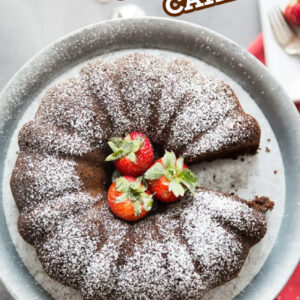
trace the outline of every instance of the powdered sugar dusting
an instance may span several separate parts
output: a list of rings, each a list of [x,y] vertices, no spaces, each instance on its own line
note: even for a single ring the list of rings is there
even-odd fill
[[[84,278],[82,276],[88,260],[93,256],[97,249],[97,242],[96,238],[86,233],[90,230],[92,235],[94,228],[89,226],[90,225],[79,222],[78,218],[71,218],[64,222],[54,230],[50,237],[49,237],[37,248],[38,254],[45,269],[49,276],[59,280],[65,284],[73,287],[77,287],[79,282]],[[97,231],[94,230],[96,235]]]
[[[94,93],[99,100],[103,108],[112,122],[113,130],[114,135],[121,135],[125,132],[131,132],[131,124],[128,118],[125,113],[125,103],[123,103],[122,98],[118,84],[118,78],[120,74],[118,70],[114,64],[105,64],[100,61],[95,61],[84,66],[81,72],[83,79],[85,79],[88,85],[91,89],[91,92]]]
[[[40,152],[45,152],[49,154],[54,154],[70,155],[81,156],[89,153],[98,149],[94,146],[92,146],[90,141],[83,137],[80,133],[76,132],[72,133],[62,128],[59,128],[43,119],[39,119],[41,120],[32,121],[26,124],[20,133],[20,139],[19,143],[20,149],[25,151]]]
[[[46,155],[36,154],[28,154],[22,153],[17,160],[16,167],[13,174],[12,186],[18,207],[22,209],[24,208],[29,209],[34,208],[34,206],[41,202],[46,202],[69,191],[79,191],[83,189],[83,185],[76,172],[76,162]]]
[[[192,160],[196,157],[200,155],[211,153],[220,149],[223,149],[232,145],[236,145],[243,141],[247,142],[247,141],[252,134],[252,129],[250,128],[255,128],[252,117],[245,115],[238,114],[234,112],[226,118],[222,118],[222,121],[218,122],[216,126],[210,130],[205,132],[201,135],[195,138],[193,143],[188,144],[186,148],[182,151],[182,155],[188,159]]]
[[[204,77],[197,72],[194,66],[185,60],[178,60],[167,63],[151,55],[137,53],[119,58],[112,62],[104,62],[97,60],[88,64],[82,68],[81,73],[91,91],[99,100],[103,108],[109,116],[114,126],[114,134],[123,134],[134,130],[141,131],[149,135],[151,139],[176,152],[184,146],[191,143],[198,136],[204,134],[223,124],[227,117],[229,112],[233,112],[231,118],[238,118],[244,115],[237,98],[231,88],[227,85],[210,77]],[[224,141],[222,145],[214,144],[210,148],[210,152],[217,152],[221,146],[230,146],[230,136],[223,134],[222,138]],[[252,130],[246,130],[243,134],[251,137]],[[240,139],[236,142],[247,144],[247,139]],[[247,123],[247,126],[257,127],[254,123]],[[190,153],[190,158],[196,152],[189,149]],[[234,128],[231,130],[237,132],[235,136],[238,137],[239,133]],[[201,155],[201,152],[197,152],[197,156]]]
[[[102,204],[91,209],[91,204],[101,200],[101,198],[87,198],[80,193],[84,188],[77,175],[63,182],[57,191],[40,198],[47,198],[50,202],[37,208],[45,212],[45,224],[49,226],[46,240],[42,240],[38,247],[38,253],[48,274],[54,278],[77,289],[87,298],[114,299],[143,299],[160,298],[173,299],[177,297],[188,299],[197,298],[221,282],[233,278],[239,270],[251,245],[241,242],[245,237],[257,242],[262,237],[264,232],[254,231],[254,227],[264,230],[266,224],[264,214],[253,215],[250,208],[244,204],[230,205],[237,201],[230,197],[200,190],[192,201],[188,198],[162,213],[155,214],[133,226],[114,218],[106,206]],[[170,126],[176,118],[176,108],[185,109],[184,101],[188,96],[188,85],[178,80],[181,74],[189,79],[195,76],[195,69],[182,61],[177,70],[173,62],[168,65],[169,70],[174,69],[170,74],[163,74],[160,78],[165,85],[146,84],[152,80],[153,72],[139,71],[157,59],[146,57],[144,63],[137,60],[138,74],[148,73],[141,80],[141,93],[132,99],[135,81],[140,77],[129,76],[123,71],[129,81],[134,78],[131,85],[126,85],[127,80],[123,81],[123,86],[116,85],[115,76],[119,73],[114,63],[93,62],[84,68],[81,75],[84,80],[84,94],[79,96],[87,103],[85,107],[80,106],[78,111],[65,106],[66,102],[76,97],[71,84],[70,94],[64,93],[64,89],[53,94],[54,103],[47,102],[46,97],[37,115],[36,126],[36,139],[28,138],[22,148],[34,158],[39,150],[54,156],[44,155],[51,160],[61,160],[56,155],[61,153],[74,156],[81,156],[97,148],[105,138],[105,126],[101,127],[101,136],[91,131],[94,125],[102,122],[94,121],[98,114],[105,112],[108,117],[106,121],[112,124],[113,133],[124,132],[135,126],[140,126],[148,129],[154,140],[167,140],[164,136],[156,135],[150,130],[153,123],[158,132],[170,132],[172,137],[176,130]],[[58,208],[57,213],[51,209],[51,199],[59,204],[60,199],[56,196],[61,193],[70,196],[69,201],[79,207],[77,211],[74,206]],[[203,203],[214,201],[215,197],[229,203],[219,213],[218,206],[209,208]],[[140,100],[145,109],[141,114],[123,104]],[[182,130],[183,134],[191,140],[199,133],[199,128],[193,127],[192,132]],[[154,109],[148,98],[151,94],[157,96],[158,107]],[[203,237],[209,230],[212,245],[208,246]],[[100,63],[101,67],[91,79],[88,74]],[[229,215],[232,210],[240,211],[243,217]],[[148,117],[156,113],[157,123],[150,122]],[[123,62],[123,67],[132,75],[133,69]],[[71,148],[62,143],[70,137]],[[55,124],[53,134],[49,132],[49,124]],[[204,272],[201,268],[201,262],[208,267]],[[49,216],[53,213],[54,222],[49,222]],[[29,207],[34,210],[39,203]],[[229,102],[228,112],[233,108]],[[157,95],[156,88],[163,92]],[[241,227],[241,231],[237,232],[236,227]],[[215,88],[220,87],[220,83],[216,83]],[[68,189],[72,181],[73,189]],[[42,177],[48,172],[43,170]],[[46,185],[52,180],[47,178]],[[76,174],[75,165],[72,174]],[[225,96],[217,94],[216,98]],[[172,82],[176,83],[166,88]],[[72,140],[73,134],[77,140]],[[56,177],[55,181],[62,180]]]
[[[89,299],[173,299],[177,297],[187,299],[193,299],[202,295],[209,289],[236,276],[236,272],[240,269],[251,244],[242,242],[234,228],[238,228],[241,232],[242,239],[249,240],[256,230],[254,243],[264,235],[266,222],[264,214],[253,209],[231,197],[199,189],[194,197],[187,197],[163,212],[153,215],[142,221],[133,225],[124,222],[113,217],[106,204],[102,204],[99,209],[91,211],[85,216],[67,220],[52,230],[51,236],[39,246],[38,253],[46,270],[50,275],[64,283],[80,289],[83,295]],[[226,222],[227,228],[222,227]]]
[[[107,139],[110,135],[110,127],[104,112],[101,109],[97,101],[90,92],[82,78],[78,76],[57,85],[46,92],[38,111],[36,118],[40,119],[41,118],[46,120],[50,128],[50,124],[54,124],[59,127],[71,131],[72,135],[76,134],[80,135],[85,143],[90,143],[99,147],[103,147]]]
[[[45,237],[45,235],[51,233],[55,227],[66,221],[69,217],[83,212],[89,209],[101,199],[101,196],[93,197],[86,193],[82,192],[77,193],[73,192],[74,193],[68,193],[51,201],[39,204],[33,209],[28,208],[20,214],[20,232],[26,240],[33,244],[38,244],[41,239]]]
[[[180,108],[176,118],[173,121],[170,126],[170,135],[168,138],[168,146],[173,149],[180,149],[181,147],[191,143],[195,137],[204,133],[210,132],[218,125],[223,123],[226,119],[229,111],[236,111],[236,117],[242,114],[236,98],[230,87],[210,77],[204,77],[198,74],[195,75],[187,81],[189,86],[187,89],[187,93],[183,104]],[[216,151],[220,148],[212,147],[212,151]]]

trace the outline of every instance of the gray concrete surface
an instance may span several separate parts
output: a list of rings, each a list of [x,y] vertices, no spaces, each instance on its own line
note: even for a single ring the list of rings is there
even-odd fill
[[[0,89],[2,89],[11,76],[31,57],[40,50],[60,37],[74,30],[86,25],[110,18],[112,14],[114,7],[128,3],[133,3],[139,5],[145,10],[147,15],[166,17],[162,9],[162,0],[126,0],[124,1],[110,0],[105,4],[101,4],[99,0],[0,0]],[[236,1],[183,16],[180,19],[196,23],[205,26],[222,34],[230,38],[245,47],[255,38],[260,31],[259,15],[257,1],[255,0],[236,0]],[[11,300],[11,298],[0,285],[0,300]]]

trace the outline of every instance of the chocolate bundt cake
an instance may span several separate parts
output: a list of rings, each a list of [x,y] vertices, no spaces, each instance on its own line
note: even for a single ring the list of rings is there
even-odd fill
[[[185,157],[187,162],[192,163],[226,157],[232,157],[244,153],[256,153],[260,139],[260,127],[254,118],[244,112],[233,90],[226,83],[200,75],[193,65],[184,59],[167,62],[150,55],[136,53],[108,62],[95,60],[86,64],[77,76],[57,85],[46,92],[33,121],[24,125],[19,134],[19,153],[11,179],[11,189],[20,213],[18,225],[20,234],[29,243],[33,245],[47,274],[61,283],[79,290],[85,299],[198,299],[209,290],[236,277],[240,270],[251,247],[262,239],[266,231],[265,213],[273,205],[267,198],[261,198],[249,202],[233,196],[198,188],[194,196],[189,194],[177,203],[168,206],[161,204],[146,218],[134,224],[127,223],[115,217],[109,210],[106,199],[107,186],[111,179],[111,171],[103,161],[108,152],[107,142],[112,136],[123,135],[128,132],[139,131],[149,136],[158,152],[167,149]]]

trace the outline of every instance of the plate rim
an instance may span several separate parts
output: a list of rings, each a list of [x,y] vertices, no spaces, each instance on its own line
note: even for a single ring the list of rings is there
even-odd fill
[[[269,81],[269,85],[274,85],[276,88],[276,96],[274,90],[268,89],[264,93],[269,95],[273,95],[275,99],[282,97],[282,100],[286,106],[285,110],[279,102],[277,107],[285,111],[290,123],[290,127],[289,138],[292,135],[296,136],[296,141],[290,141],[291,145],[300,151],[300,120],[297,112],[287,94],[265,66],[264,66],[237,44],[229,39],[207,28],[188,22],[175,19],[171,19],[156,17],[144,17],[141,18],[110,20],[100,22],[89,25],[72,32],[64,36],[43,49],[27,62],[11,79],[5,86],[0,95],[0,110],[4,111],[12,100],[16,95],[18,88],[18,83],[30,73],[33,66],[42,61],[47,57],[52,57],[51,51],[59,47],[68,43],[72,43],[72,39],[81,38],[87,33],[99,30],[101,27],[110,26],[123,26],[129,28],[134,24],[146,24],[153,28],[159,24],[164,24],[166,28],[176,27],[186,31],[186,34],[193,36],[196,32],[205,34],[213,39],[221,41],[228,49],[221,48],[224,54],[230,55],[229,51],[233,51],[233,55],[237,61],[243,61],[244,65],[251,69],[251,73],[255,78],[255,72],[263,74],[264,78],[261,83],[258,83],[258,87],[265,87],[264,81]],[[299,259],[299,254],[295,256],[295,253],[300,253],[300,240],[293,242],[290,252],[292,252],[287,264],[290,265],[289,270],[276,286],[273,293],[275,297],[296,267]],[[286,177],[291,174],[295,175],[294,182],[299,181],[300,177],[297,173],[290,170],[300,166],[296,159],[296,155],[291,158],[283,157],[286,173]],[[18,296],[15,291],[6,281],[5,276],[5,272],[0,268],[0,279],[3,285],[10,294],[18,300]],[[249,285],[245,290],[245,295],[238,295],[238,299],[249,299],[248,296],[254,295],[258,296],[253,289],[253,286]],[[270,268],[270,264],[275,263],[278,252],[274,259],[274,248],[262,269]],[[299,204],[295,209],[299,217],[300,207],[300,187],[292,186],[298,192],[295,200]],[[0,164],[0,179],[1,183],[0,190],[2,199],[2,177],[3,161]],[[6,125],[0,112],[0,129]],[[256,282],[260,280],[261,274],[257,274],[251,282]],[[6,221],[1,219],[0,228],[6,225]],[[6,151],[5,145],[1,154],[0,152],[0,158],[4,155]],[[3,263],[2,255],[0,258],[0,267]],[[64,65],[58,69],[63,72]],[[286,161],[288,158],[293,162],[287,162],[286,168]],[[289,222],[287,216],[283,221]],[[1,238],[3,238],[3,234],[0,230]],[[284,153],[289,153],[287,148]],[[215,46],[212,41],[211,47]],[[263,101],[259,103],[263,106]],[[281,233],[284,228],[280,228]],[[300,225],[299,221],[295,224]],[[286,186],[288,191],[288,182]],[[2,134],[0,131],[0,139]],[[1,202],[1,210],[3,206]],[[274,247],[278,247],[278,243]],[[43,291],[40,295],[44,295]],[[9,101],[5,102],[6,98]],[[260,106],[257,100],[256,103]],[[280,149],[282,148],[279,142]],[[261,98],[264,98],[262,94]],[[295,148],[292,154],[295,152]]]

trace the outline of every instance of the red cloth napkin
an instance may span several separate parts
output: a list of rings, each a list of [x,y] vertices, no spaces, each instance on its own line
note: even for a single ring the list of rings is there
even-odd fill
[[[253,42],[250,46],[248,46],[247,50],[252,54],[264,64],[266,64],[265,60],[264,45],[263,36],[261,33]]]
[[[264,45],[263,36],[264,35],[260,34],[247,49],[253,55],[264,64],[266,64],[265,58]],[[300,101],[297,101],[295,104],[299,112],[300,112]],[[287,300],[291,300],[293,299],[289,299]],[[299,299],[296,300],[300,300],[300,298]],[[300,296],[300,292],[299,295]]]
[[[290,278],[288,282],[281,292],[277,297],[276,300],[300,300],[300,262],[299,264],[291,278]],[[264,64],[266,64],[265,59],[263,37],[261,33],[256,39],[247,49],[251,54],[252,54]],[[300,114],[300,102],[295,103],[295,104]],[[277,275],[280,276],[280,274]]]

